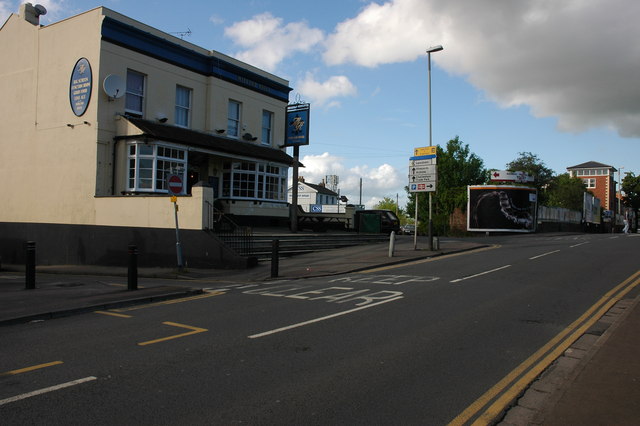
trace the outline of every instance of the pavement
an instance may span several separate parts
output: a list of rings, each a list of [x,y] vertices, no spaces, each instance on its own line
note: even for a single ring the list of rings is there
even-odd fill
[[[261,262],[256,267],[245,270],[178,270],[174,268],[138,268],[138,289],[128,289],[127,268],[71,265],[36,266],[36,289],[25,290],[25,265],[0,265],[0,327],[84,313],[195,295],[202,293],[202,282],[252,282],[279,279],[295,279],[335,275],[483,248],[491,245],[490,239],[477,238],[461,239],[440,239],[438,250],[430,251],[425,240],[419,239],[416,245],[412,236],[397,236],[392,257],[387,243],[349,247],[279,259],[277,270],[273,270],[270,262]],[[506,425],[640,425],[640,296],[621,300],[541,374],[494,424]]]

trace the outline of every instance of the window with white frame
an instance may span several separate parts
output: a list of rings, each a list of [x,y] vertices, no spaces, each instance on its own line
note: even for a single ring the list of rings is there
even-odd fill
[[[178,85],[176,89],[175,122],[176,125],[182,127],[190,127],[190,118],[192,90],[188,88]]]
[[[128,171],[127,190],[134,192],[168,192],[166,181],[169,174],[176,174],[182,177],[184,182],[187,165],[187,150],[180,148],[161,144],[137,142],[130,142],[127,149],[128,155]]]
[[[588,188],[596,188],[596,179],[594,178],[585,178],[587,179],[583,179],[583,181],[584,185]]]
[[[273,114],[273,113],[269,111],[263,110],[262,117],[262,135],[261,140],[262,144],[267,145],[271,145],[272,141]]]
[[[242,199],[254,199],[272,201],[285,201],[287,194],[287,178],[288,168],[284,166],[271,165],[266,163],[240,162],[225,162],[223,168],[222,197]]]
[[[127,70],[126,90],[125,107],[125,112],[126,114],[138,117],[143,117],[144,109],[145,75],[132,70]]]
[[[236,138],[239,137],[240,129],[241,109],[241,105],[238,101],[229,100],[228,107],[228,117],[227,132],[227,136]]]

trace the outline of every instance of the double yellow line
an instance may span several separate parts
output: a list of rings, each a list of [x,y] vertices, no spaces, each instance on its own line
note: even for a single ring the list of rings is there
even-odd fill
[[[492,423],[506,408],[515,399],[554,361],[594,324],[616,303],[640,283],[640,271],[638,271],[607,293],[579,318],[561,332],[491,388],[448,424],[451,426],[468,424],[475,425],[487,425]]]

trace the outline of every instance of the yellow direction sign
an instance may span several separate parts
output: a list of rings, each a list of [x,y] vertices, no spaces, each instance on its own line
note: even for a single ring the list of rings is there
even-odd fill
[[[414,156],[419,156],[436,155],[437,151],[437,146],[428,146],[430,147],[426,147],[414,148]]]

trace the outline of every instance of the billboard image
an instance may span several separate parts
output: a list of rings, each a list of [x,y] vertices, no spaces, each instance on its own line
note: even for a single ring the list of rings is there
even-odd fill
[[[492,186],[482,185],[480,186],[468,186],[467,230],[472,231],[478,231],[529,232],[535,232],[536,224],[537,198],[537,190],[533,188],[520,186]]]
[[[583,196],[583,207],[584,221],[588,223],[601,224],[601,215],[600,200],[593,195],[585,192]]]

